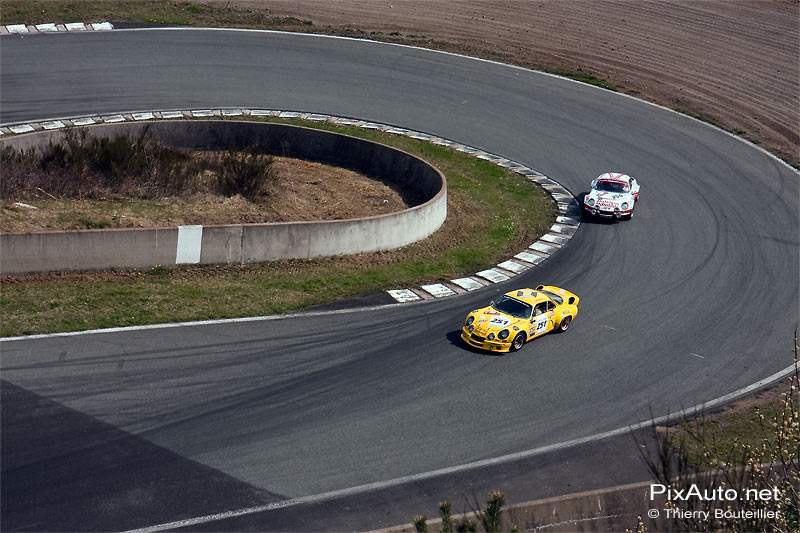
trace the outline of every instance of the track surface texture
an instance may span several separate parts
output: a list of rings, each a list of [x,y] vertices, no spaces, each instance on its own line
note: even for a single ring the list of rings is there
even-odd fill
[[[614,93],[520,69],[422,50],[322,37],[224,31],[166,30],[2,37],[2,122],[129,110],[231,106],[302,110],[368,119],[433,133],[520,161],[540,170],[578,194],[602,171],[623,170],[641,179],[643,196],[633,221],[618,224],[586,222],[568,245],[543,264],[512,282],[453,299],[337,314],[294,316],[272,320],[2,342],[2,529],[103,530],[133,528],[390,480],[593,435],[716,398],[774,373],[790,364],[793,332],[798,322],[798,174],[767,154],[701,122]],[[359,529],[392,525],[421,512],[419,495],[429,495],[429,508],[457,485],[519,492],[519,498],[550,496],[629,480],[610,477],[603,462],[582,468],[575,485],[553,473],[538,492],[524,487],[554,465],[571,461],[560,451],[551,460],[463,472],[367,492],[351,501],[336,500],[258,515],[260,521],[205,524],[210,529]],[[567,333],[540,338],[513,356],[491,357],[465,349],[457,340],[464,314],[502,291],[539,282],[564,286],[581,296],[581,313]],[[575,453],[605,450],[603,441]]]
[[[271,0],[265,3],[255,0],[212,0],[206,3],[270,9],[274,13],[313,21],[315,27],[330,27],[340,31],[378,32],[410,41],[418,39],[455,43],[467,53],[522,65],[556,67],[592,75],[616,85],[619,91],[710,118],[747,138],[758,139],[766,149],[800,163],[800,122],[800,60],[800,4],[796,0],[654,1],[528,0],[480,2],[465,0],[362,0]]]

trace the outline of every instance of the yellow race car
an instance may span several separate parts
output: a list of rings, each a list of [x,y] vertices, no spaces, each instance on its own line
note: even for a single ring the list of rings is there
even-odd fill
[[[506,352],[519,350],[527,340],[543,335],[554,330],[562,332],[567,330],[572,320],[577,316],[579,299],[575,294],[558,287],[540,285],[535,290],[528,288],[511,291],[491,302],[489,306],[471,312],[467,315],[462,331],[461,338],[470,346],[494,352]]]

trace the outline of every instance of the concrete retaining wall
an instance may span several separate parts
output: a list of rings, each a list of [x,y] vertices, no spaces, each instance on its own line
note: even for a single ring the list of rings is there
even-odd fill
[[[446,218],[446,186],[444,176],[429,164],[409,154],[380,144],[330,132],[282,124],[235,121],[191,121],[177,120],[141,123],[102,124],[86,127],[92,136],[138,135],[147,126],[155,138],[167,144],[191,149],[221,149],[256,146],[274,155],[296,158],[347,168],[373,178],[396,184],[412,208],[396,213],[350,220],[213,226],[185,226],[181,228],[88,230],[30,234],[0,234],[0,274],[13,274],[48,271],[146,267],[157,265],[246,263],[295,258],[308,258],[368,252],[397,248],[423,239],[438,229]],[[0,145],[29,150],[60,139],[63,133],[58,130],[0,139]]]

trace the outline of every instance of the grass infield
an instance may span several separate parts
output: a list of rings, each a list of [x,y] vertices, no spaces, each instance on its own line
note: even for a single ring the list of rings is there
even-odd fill
[[[171,322],[264,315],[282,313],[347,297],[461,277],[494,265],[528,246],[549,229],[558,213],[552,198],[525,178],[491,163],[447,148],[403,137],[350,127],[281,120],[290,123],[334,131],[387,144],[423,158],[445,173],[448,184],[448,218],[442,227],[429,238],[397,250],[331,258],[279,261],[250,265],[158,267],[147,270],[47,274],[0,278],[0,335],[9,336]]]

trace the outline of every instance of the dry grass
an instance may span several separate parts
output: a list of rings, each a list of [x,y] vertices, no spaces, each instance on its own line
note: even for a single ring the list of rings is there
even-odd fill
[[[266,194],[254,201],[237,194],[229,197],[207,192],[192,192],[179,196],[169,196],[150,200],[120,195],[108,190],[102,198],[54,198],[47,191],[32,189],[31,193],[0,200],[0,232],[13,233],[102,228],[164,227],[191,224],[209,225],[343,219],[371,216],[399,211],[406,207],[399,193],[387,185],[349,170],[306,161],[284,158],[275,158],[274,167],[276,178]],[[195,154],[208,157],[215,154]]]
[[[250,265],[167,268],[158,267],[145,271],[42,274],[0,278],[0,336],[167,322],[260,315],[285,312],[350,296],[367,294],[390,288],[405,287],[467,275],[503,260],[526,247],[549,229],[555,218],[555,205],[545,192],[520,176],[491,163],[445,148],[403,137],[329,125],[316,125],[322,129],[333,130],[390,145],[423,158],[445,173],[448,184],[448,218],[441,228],[427,239],[400,249],[385,252],[311,260],[284,261]]]

